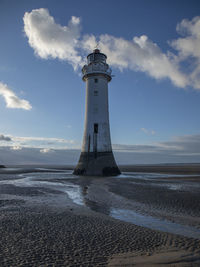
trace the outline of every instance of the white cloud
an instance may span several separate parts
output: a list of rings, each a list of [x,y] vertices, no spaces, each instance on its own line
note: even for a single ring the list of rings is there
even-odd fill
[[[50,146],[53,148],[65,148],[69,146],[70,148],[74,146],[76,146],[76,144],[75,140],[69,139],[58,138],[44,137],[21,137],[13,136],[12,138],[13,142],[22,146],[31,147],[29,146],[35,147],[42,148],[45,146],[48,148]]]
[[[127,68],[136,71],[141,71],[146,73],[153,78],[158,79],[169,78],[175,86],[181,87],[185,87],[187,84],[187,79],[185,75],[179,71],[179,67],[173,57],[169,54],[164,54],[156,44],[149,40],[147,36],[143,35],[139,37],[134,37],[132,41],[129,41],[122,38],[118,38],[108,35],[101,35],[100,38],[99,46],[108,56],[108,62],[112,65],[121,69]]]
[[[143,35],[139,37],[135,37],[130,41],[123,38],[119,38],[106,34],[101,35],[98,44],[100,48],[108,57],[108,63],[112,66],[119,68],[120,70],[127,69],[127,68],[134,71],[141,71],[146,73],[153,78],[158,79],[168,78],[172,81],[175,86],[184,87],[188,84],[187,77],[180,71],[175,59],[175,55],[172,56],[170,53],[164,54],[156,44],[149,40],[147,36]],[[83,48],[89,51],[93,50],[97,41],[94,35],[85,35],[82,44]]]
[[[18,150],[22,150],[22,147],[20,146],[11,146],[10,149],[13,150],[17,151]]]
[[[154,135],[157,133],[153,130],[149,130],[145,128],[141,128],[141,132],[142,131],[146,134]]]
[[[11,137],[10,136],[6,136],[2,134],[0,134],[0,141],[12,141]]]
[[[61,138],[41,137],[13,137],[13,140],[18,141],[23,141],[21,142],[28,141],[42,141],[51,142],[66,143],[74,143],[74,140],[69,140]]]
[[[192,62],[190,59],[190,68],[192,68],[192,70],[188,75],[189,82],[194,88],[199,89],[200,89],[200,17],[198,16],[199,17],[195,17],[190,21],[187,19],[182,20],[177,26],[177,32],[181,34],[185,37],[179,38],[177,39],[172,41],[171,44],[179,53],[179,61],[188,61],[190,57],[191,59],[192,57]]]
[[[145,128],[141,128],[141,129],[144,133],[148,133],[148,130]]]
[[[177,26],[177,32],[186,37],[180,38],[179,38],[171,42],[172,46],[173,46],[178,50],[182,57],[183,58],[190,56],[200,59],[200,17],[195,17],[190,21],[187,19],[182,20]]]
[[[48,153],[53,151],[54,150],[47,148],[43,148],[45,149],[40,149],[40,153]]]
[[[80,35],[80,18],[73,16],[66,27],[56,23],[53,17],[50,15],[48,10],[44,8],[39,9],[35,9],[30,12],[26,12],[24,16],[24,31],[28,38],[29,44],[34,50],[37,55],[44,59],[51,58],[57,58],[62,60],[66,60],[73,65],[75,69],[80,65],[82,60],[80,54],[79,56],[77,51],[78,43],[78,39]]]
[[[0,83],[0,95],[3,96],[4,99],[8,108],[17,108],[21,109],[30,110],[32,107],[28,101],[23,99],[21,99],[18,97],[16,95],[7,85],[1,82]]]
[[[98,37],[99,48],[108,56],[108,62],[111,66],[121,69],[119,70],[127,69],[144,72],[157,80],[164,79],[169,79],[176,86],[182,88],[190,86],[196,89],[200,89],[200,17],[195,17],[190,21],[186,19],[177,25],[177,30],[179,34],[184,34],[185,37],[176,39],[168,43],[175,49],[174,53],[168,51],[164,52],[160,49],[158,45],[151,40],[145,35],[134,37],[130,40],[125,39],[106,34],[103,34]],[[91,52],[97,44],[97,37],[91,34],[86,34],[81,36],[80,31],[81,25],[80,18],[72,16],[67,26],[62,26],[55,22],[54,18],[49,13],[47,9],[41,8],[24,13],[24,30],[30,45],[38,56],[45,59],[52,58],[56,58],[68,61],[76,69],[85,62],[86,52]],[[183,69],[182,61],[187,61]],[[189,56],[193,58],[193,63],[189,60]]]
[[[79,25],[80,23],[80,18],[78,17],[72,16],[71,19],[72,24],[75,25]]]

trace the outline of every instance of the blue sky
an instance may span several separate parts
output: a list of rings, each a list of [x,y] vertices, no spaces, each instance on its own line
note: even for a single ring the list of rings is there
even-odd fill
[[[116,159],[120,162],[139,163],[179,162],[200,162],[200,125],[199,120],[200,104],[200,2],[192,0],[166,1],[147,0],[123,1],[61,1],[19,1],[0,0],[0,31],[1,35],[0,50],[0,147],[2,154],[1,162],[9,161],[9,153],[5,160],[3,156],[3,150],[17,153],[21,156],[26,151],[31,157],[31,148],[37,149],[43,158],[52,156],[51,162],[60,162],[59,150],[67,150],[66,155],[72,149],[80,149],[83,135],[85,99],[85,85],[81,79],[81,68],[87,55],[94,47],[97,40],[102,52],[107,54],[109,63],[115,76],[109,85],[109,101],[111,134],[113,146],[115,153],[125,153]]]

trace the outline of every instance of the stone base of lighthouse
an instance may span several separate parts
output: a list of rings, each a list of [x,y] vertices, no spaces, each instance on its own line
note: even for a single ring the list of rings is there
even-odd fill
[[[77,175],[88,176],[116,176],[120,174],[121,173],[116,163],[112,152],[81,152],[80,158],[78,163],[75,169],[74,170],[73,174]]]

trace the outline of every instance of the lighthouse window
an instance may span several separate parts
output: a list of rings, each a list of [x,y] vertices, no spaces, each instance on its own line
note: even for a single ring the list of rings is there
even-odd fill
[[[94,92],[94,96],[98,96],[98,91],[95,90]]]
[[[97,82],[98,84],[98,79],[97,78],[94,79],[96,84]]]
[[[94,133],[98,133],[98,124],[96,122],[94,125]]]

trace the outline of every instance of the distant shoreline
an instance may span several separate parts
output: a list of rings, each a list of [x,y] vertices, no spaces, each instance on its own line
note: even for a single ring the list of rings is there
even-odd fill
[[[120,170],[123,172],[143,172],[162,173],[166,173],[185,174],[200,174],[200,164],[198,163],[196,164],[166,164],[148,165],[123,165],[119,166]]]
[[[139,172],[160,173],[164,173],[185,174],[200,174],[200,163],[180,163],[176,164],[149,164],[123,165],[118,165],[122,173],[123,172]],[[35,165],[7,165],[5,170],[5,166],[0,168],[2,168],[1,172],[7,171],[10,168],[16,168],[23,169],[23,172],[34,172],[38,171],[42,172],[46,170],[41,170],[42,168],[51,170],[51,169],[55,171],[55,169],[64,171],[67,170],[73,170],[75,167],[75,165],[51,165],[37,164],[39,165],[33,164]],[[40,171],[36,169],[41,168]],[[18,172],[21,170],[17,171]]]

